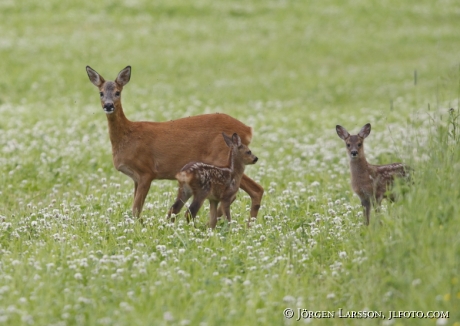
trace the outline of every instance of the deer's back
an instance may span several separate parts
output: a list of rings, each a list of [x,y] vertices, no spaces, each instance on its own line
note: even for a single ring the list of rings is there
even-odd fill
[[[182,170],[175,175],[179,182],[185,184],[193,190],[193,193],[204,192],[208,195],[206,196],[215,200],[219,200],[226,194],[236,192],[239,186],[236,187],[236,183],[229,168],[222,167],[218,167],[200,162],[190,162],[181,169]]]
[[[384,194],[393,184],[396,178],[402,178],[406,176],[406,166],[401,163],[390,163],[392,164],[380,165],[370,165],[371,177],[374,184],[374,188],[377,192],[376,196],[384,196]]]
[[[222,132],[229,134],[238,133],[245,145],[249,144],[252,138],[252,128],[229,115],[216,113],[195,116],[164,122],[133,122],[130,134],[126,137],[130,140],[123,149],[123,157],[129,157],[150,164],[155,174],[157,179],[174,179],[176,174],[186,164],[190,162],[202,162],[219,166],[225,166],[228,155],[228,148],[222,137]]]
[[[380,165],[374,165],[376,171],[382,178],[390,180],[394,180],[394,178],[405,177],[406,175],[406,171],[407,167],[404,164],[400,163],[390,163],[392,164]]]

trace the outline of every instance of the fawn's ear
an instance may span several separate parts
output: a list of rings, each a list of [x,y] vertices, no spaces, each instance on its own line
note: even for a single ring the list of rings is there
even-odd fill
[[[234,133],[232,136],[232,140],[233,144],[237,146],[238,147],[242,146],[241,139],[237,133]]]
[[[131,66],[128,66],[119,72],[119,73],[115,81],[117,84],[123,87],[124,86],[130,81],[131,71]]]
[[[345,128],[339,125],[336,125],[336,131],[338,135],[341,139],[346,140],[350,135]]]
[[[362,127],[362,128],[358,134],[361,138],[366,138],[370,133],[371,129],[371,125],[372,124],[368,123],[366,125]]]
[[[227,146],[230,147],[232,146],[233,142],[232,143],[232,138],[231,138],[228,136],[223,132],[222,131],[222,135]]]
[[[86,66],[86,70],[89,78],[92,83],[97,87],[100,87],[105,81],[103,77],[99,75],[96,71],[89,66]]]

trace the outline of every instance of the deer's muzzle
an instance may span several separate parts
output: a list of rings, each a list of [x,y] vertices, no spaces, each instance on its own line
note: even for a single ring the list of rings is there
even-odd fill
[[[103,107],[103,110],[107,113],[109,114],[114,112],[114,104],[112,103],[105,103]]]

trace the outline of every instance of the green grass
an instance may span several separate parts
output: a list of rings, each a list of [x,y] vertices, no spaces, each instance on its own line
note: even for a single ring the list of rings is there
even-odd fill
[[[460,325],[460,190],[457,179],[460,172],[459,127],[460,65],[460,5],[454,1],[225,1],[112,1],[2,0],[0,10],[0,325],[278,325],[315,324],[338,325]],[[130,218],[133,182],[113,168],[106,119],[98,101],[98,94],[85,73],[88,64],[109,80],[128,64],[133,67],[133,75],[123,94],[125,113],[131,120],[167,120],[208,112],[225,112],[254,127],[252,150],[260,160],[246,171],[266,189],[259,217],[251,229],[244,227],[251,201],[241,192],[231,208],[235,222],[230,227],[222,221],[214,232],[206,230],[207,206],[203,207],[194,226],[186,224],[182,216],[173,227],[164,219],[176,193],[175,181],[154,181],[144,208],[145,226]],[[364,227],[359,199],[351,192],[345,148],[335,132],[336,123],[355,133],[369,121],[373,130],[366,142],[367,159],[375,165],[403,160],[415,169],[411,186],[397,185],[400,200],[394,204],[385,202],[379,214],[372,213],[370,227]],[[296,321],[298,308],[313,311],[381,311],[388,317],[389,311],[449,311],[449,319],[321,319]],[[290,307],[297,313],[293,319],[283,318],[283,309]]]

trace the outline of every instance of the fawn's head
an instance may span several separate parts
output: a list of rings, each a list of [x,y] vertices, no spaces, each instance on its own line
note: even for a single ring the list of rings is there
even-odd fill
[[[90,80],[99,90],[100,94],[100,98],[102,107],[106,114],[110,114],[114,112],[116,107],[120,106],[121,100],[121,92],[124,86],[129,82],[131,74],[131,67],[129,66],[120,71],[115,81],[105,81],[105,79],[94,70],[91,67],[87,66],[86,69],[88,76]]]
[[[370,123],[367,123],[360,131],[357,135],[350,135],[345,128],[339,125],[336,126],[336,130],[339,137],[345,141],[346,146],[348,154],[351,160],[353,160],[364,157],[364,145],[363,147],[364,139],[370,134],[371,128]]]
[[[230,137],[223,133],[222,134],[225,142],[230,149],[233,153],[233,158],[236,160],[241,160],[243,164],[247,165],[248,164],[255,164],[259,158],[253,155],[250,149],[246,145],[242,144],[241,139],[237,133],[235,133]]]

